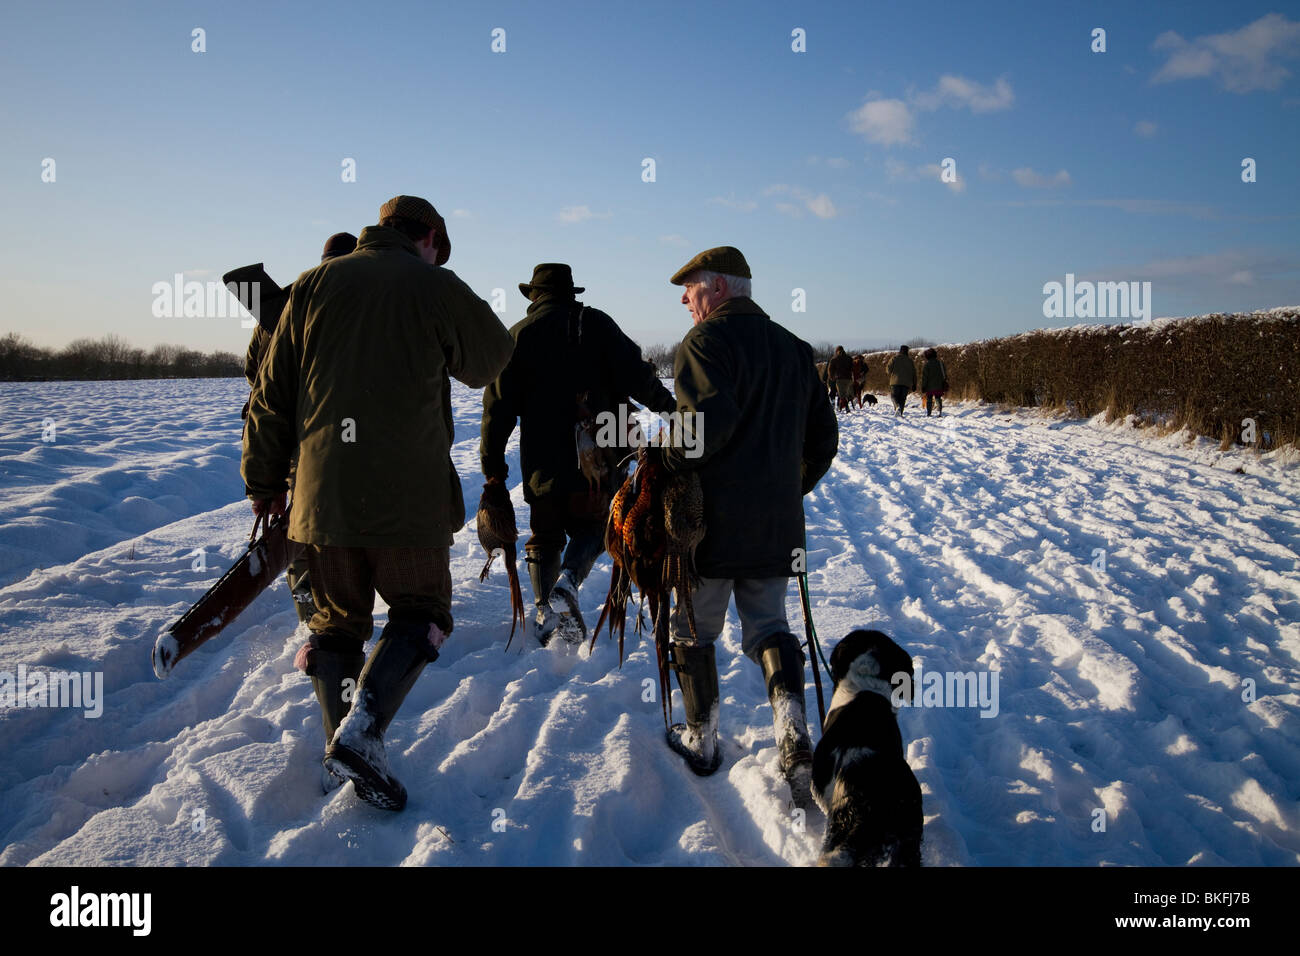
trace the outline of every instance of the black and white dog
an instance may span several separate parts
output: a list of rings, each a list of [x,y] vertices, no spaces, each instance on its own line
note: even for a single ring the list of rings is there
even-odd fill
[[[854,630],[836,645],[829,660],[835,688],[824,731],[814,753],[813,780],[814,797],[826,815],[827,825],[819,865],[920,866],[923,823],[921,789],[906,760],[891,696],[898,686],[909,701],[914,674],[911,656],[885,634],[874,630]],[[906,682],[892,680],[899,673],[908,675]]]

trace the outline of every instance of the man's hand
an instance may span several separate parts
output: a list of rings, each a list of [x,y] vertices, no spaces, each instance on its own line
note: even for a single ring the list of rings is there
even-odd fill
[[[251,503],[253,512],[256,518],[269,518],[282,516],[286,513],[287,497],[287,492],[282,492],[273,498],[253,499]]]

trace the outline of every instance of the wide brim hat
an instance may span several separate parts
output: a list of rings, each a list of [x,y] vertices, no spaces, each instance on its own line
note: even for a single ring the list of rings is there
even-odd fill
[[[573,286],[572,271],[569,265],[561,263],[541,263],[536,266],[530,283],[519,283],[519,289],[525,297],[530,298],[533,290],[560,292],[575,294],[585,292],[585,287]]]

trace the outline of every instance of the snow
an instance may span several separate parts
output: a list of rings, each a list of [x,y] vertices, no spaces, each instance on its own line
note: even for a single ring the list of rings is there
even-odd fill
[[[700,779],[666,746],[651,643],[629,635],[626,661],[603,635],[590,654],[561,646],[505,651],[510,603],[504,574],[477,580],[484,559],[472,523],[478,493],[479,392],[454,384],[455,460],[471,515],[452,546],[455,628],[389,728],[386,755],[411,798],[400,815],[368,808],[349,786],[321,795],[322,730],[310,681],[292,666],[303,639],[283,577],[235,621],[160,682],[151,669],[152,642],[243,553],[253,518],[238,475],[242,381],[0,384],[0,666],[103,674],[103,716],[90,721],[76,708],[0,708],[0,864],[593,864],[809,864],[817,858],[822,821],[791,812],[760,669],[742,655],[734,610],[718,643],[722,770]],[[885,402],[843,418],[839,459],[806,502],[811,600],[825,652],[853,628],[880,628],[912,654],[918,673],[998,673],[998,714],[985,719],[979,706],[904,706],[896,717],[924,796],[926,865],[1293,865],[1300,861],[1300,479],[1283,456],[1219,451],[1212,442],[965,403],[946,403],[944,419],[895,418]],[[602,556],[580,596],[591,627],[610,579]],[[518,522],[526,528],[515,435],[508,450]],[[793,581],[786,602],[794,631],[802,627]],[[45,418],[59,423],[55,442],[41,442]],[[810,732],[819,734],[809,687]]]

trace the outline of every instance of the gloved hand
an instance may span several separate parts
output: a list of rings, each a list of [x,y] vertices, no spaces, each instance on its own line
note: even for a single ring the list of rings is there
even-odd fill
[[[480,511],[485,508],[507,510],[513,514],[513,507],[509,493],[502,478],[490,477],[485,482],[479,505]]]

